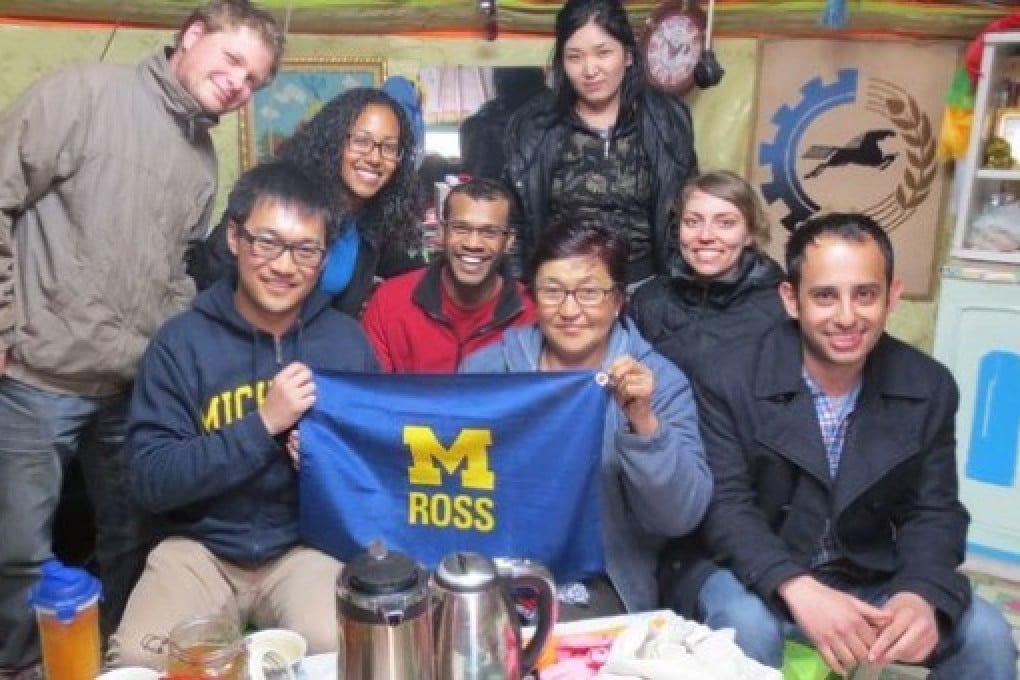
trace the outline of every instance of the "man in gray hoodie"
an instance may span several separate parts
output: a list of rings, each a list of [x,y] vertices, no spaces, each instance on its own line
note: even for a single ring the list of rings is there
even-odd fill
[[[188,16],[172,47],[155,53],[136,66],[76,65],[45,76],[0,116],[0,678],[30,677],[40,657],[34,623],[24,597],[51,551],[51,526],[60,491],[64,463],[79,456],[98,527],[96,553],[105,590],[104,628],[114,626],[145,553],[138,522],[127,500],[122,445],[127,403],[138,360],[153,333],[165,319],[186,306],[195,292],[185,272],[184,255],[188,243],[205,235],[216,187],[216,159],[209,132],[219,115],[238,109],[276,73],[284,39],[272,16],[245,0],[212,0]]]

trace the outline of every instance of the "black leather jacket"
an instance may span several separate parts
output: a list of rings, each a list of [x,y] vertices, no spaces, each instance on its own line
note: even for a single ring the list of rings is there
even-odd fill
[[[555,111],[553,93],[546,93],[531,100],[514,115],[508,128],[505,143],[507,162],[504,179],[517,197],[518,251],[524,263],[529,261],[535,245],[547,224],[548,194],[553,170],[570,127]],[[645,153],[650,165],[654,182],[655,202],[652,225],[656,272],[663,274],[669,273],[673,210],[681,188],[698,172],[691,116],[684,102],[647,88],[638,103],[637,114]]]

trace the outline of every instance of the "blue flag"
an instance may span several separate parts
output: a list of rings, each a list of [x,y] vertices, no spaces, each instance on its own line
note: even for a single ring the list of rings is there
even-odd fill
[[[609,394],[589,372],[436,375],[316,373],[317,401],[301,422],[300,522],[303,541],[346,562],[377,538],[432,568],[452,551],[469,550],[492,556],[533,558],[550,568],[559,581],[571,581],[604,572],[600,519],[600,465],[603,431]]]

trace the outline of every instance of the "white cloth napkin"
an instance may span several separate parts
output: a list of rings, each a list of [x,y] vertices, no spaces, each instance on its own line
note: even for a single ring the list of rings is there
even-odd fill
[[[610,651],[608,660],[597,677],[600,680],[782,680],[781,672],[763,665],[745,655],[735,643],[733,629],[714,630],[670,613],[663,624],[661,617],[639,621],[631,625],[618,635]]]

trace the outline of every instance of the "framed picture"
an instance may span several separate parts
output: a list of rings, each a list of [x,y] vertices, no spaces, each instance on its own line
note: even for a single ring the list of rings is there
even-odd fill
[[[1020,108],[1009,108],[1001,110],[998,114],[996,126],[996,134],[1009,143],[1012,157],[1015,165],[1020,164]]]
[[[385,77],[384,59],[371,57],[310,57],[284,59],[277,75],[269,86],[257,91],[240,113],[241,167],[246,170],[260,161],[274,157],[278,146],[313,116],[328,102],[340,93],[355,87],[380,87]]]

